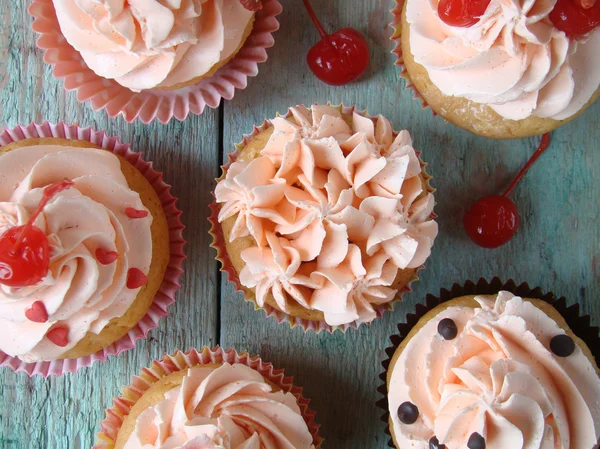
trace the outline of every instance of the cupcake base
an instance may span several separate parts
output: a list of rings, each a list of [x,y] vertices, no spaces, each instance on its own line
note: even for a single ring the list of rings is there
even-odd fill
[[[383,409],[384,413],[381,418],[386,424],[386,434],[391,436],[389,421],[390,420],[388,399],[387,378],[395,355],[410,338],[418,322],[435,308],[457,298],[475,295],[494,295],[503,289],[523,298],[529,298],[537,300],[535,305],[541,308],[563,328],[565,324],[570,328],[574,335],[583,341],[590,350],[589,358],[595,361],[596,367],[600,367],[600,333],[598,327],[590,327],[590,315],[580,316],[578,304],[568,306],[565,297],[556,298],[553,292],[544,293],[540,287],[531,288],[527,283],[517,284],[512,280],[503,282],[497,276],[489,282],[482,278],[476,283],[467,280],[464,285],[454,284],[450,290],[442,289],[439,296],[428,294],[425,300],[425,304],[417,304],[415,313],[407,314],[405,322],[398,324],[398,334],[389,337],[392,345],[385,350],[388,358],[381,363],[385,371],[379,375],[383,384],[376,390],[384,396],[377,402],[377,406]],[[396,447],[391,437],[387,445],[393,448]]]
[[[20,126],[0,133],[0,153],[6,149],[36,143],[54,143],[101,148],[114,153],[120,158],[125,176],[133,189],[139,192],[144,205],[158,218],[152,226],[153,244],[157,245],[159,257],[153,259],[148,283],[140,292],[124,317],[114,320],[98,335],[87,336],[60,359],[51,361],[27,362],[0,352],[0,366],[9,366],[17,372],[23,371],[30,375],[61,375],[67,372],[75,372],[99,360],[104,361],[110,355],[117,355],[126,350],[134,347],[137,340],[145,337],[150,329],[157,327],[159,319],[166,315],[168,306],[175,301],[175,292],[180,288],[179,279],[182,272],[181,265],[185,257],[183,250],[185,243],[182,233],[184,228],[180,220],[181,211],[176,207],[176,198],[171,195],[170,188],[162,179],[162,174],[154,170],[151,164],[142,160],[140,153],[131,152],[129,145],[120,143],[118,139],[88,128],[46,122],[42,124],[33,123],[26,127]]]

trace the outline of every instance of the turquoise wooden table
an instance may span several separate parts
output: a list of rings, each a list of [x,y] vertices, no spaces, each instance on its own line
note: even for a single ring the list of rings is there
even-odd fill
[[[0,368],[0,449],[35,448],[72,449],[91,448],[100,421],[119,389],[152,360],[174,350],[218,344],[258,354],[287,371],[310,397],[328,449],[384,449],[388,442],[376,403],[383,352],[395,327],[424,295],[466,280],[497,275],[538,285],[579,304],[597,326],[600,322],[600,151],[599,147],[600,101],[578,119],[553,133],[552,145],[512,194],[522,216],[522,227],[513,241],[496,250],[479,249],[467,239],[460,221],[466,207],[480,196],[502,190],[534,150],[539,140],[494,141],[474,136],[421,109],[398,76],[389,40],[390,0],[314,0],[314,7],[329,30],[352,25],[367,36],[373,56],[368,73],[358,82],[345,87],[330,87],[317,80],[307,69],[304,57],[318,36],[299,0],[283,0],[285,11],[280,17],[281,29],[275,35],[276,43],[258,77],[250,80],[248,88],[216,110],[207,109],[202,116],[191,116],[184,122],[146,125],[110,118],[77,101],[73,93],[66,93],[42,59],[42,52],[36,48],[26,0],[0,0],[0,128],[44,120],[73,122],[103,130],[130,143],[165,174],[184,212],[188,257],[180,291],[168,317],[132,350],[72,375],[42,379]],[[223,157],[256,124],[293,104],[331,101],[353,104],[389,118],[396,129],[409,129],[434,178],[440,230],[431,258],[414,289],[396,309],[371,325],[335,335],[307,333],[281,325],[252,309],[218,271],[208,233],[208,206]]]

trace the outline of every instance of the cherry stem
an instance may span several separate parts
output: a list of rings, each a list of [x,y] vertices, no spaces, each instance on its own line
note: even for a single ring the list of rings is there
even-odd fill
[[[328,34],[323,27],[308,0],[303,0],[303,2],[311,19],[315,25],[320,35],[321,35],[322,39],[326,39],[329,35]]]
[[[72,180],[65,179],[65,180],[52,184],[44,189],[42,199],[19,234],[10,252],[12,255],[16,254],[22,242],[32,227],[37,218],[51,199],[57,194],[73,185]]]
[[[547,133],[542,136],[541,141],[537,149],[530,158],[525,165],[520,171],[502,195],[506,197],[510,194],[517,184],[531,167],[535,162],[548,147],[550,143],[550,133]]]

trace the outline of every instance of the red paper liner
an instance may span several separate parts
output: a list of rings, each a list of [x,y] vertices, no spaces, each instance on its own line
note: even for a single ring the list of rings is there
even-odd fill
[[[559,312],[575,335],[583,340],[591,351],[597,365],[600,366],[600,335],[598,326],[591,326],[589,315],[580,316],[579,304],[568,305],[565,297],[556,298],[553,292],[545,292],[539,287],[532,288],[526,283],[517,284],[513,279],[503,282],[498,277],[494,277],[490,282],[481,277],[477,283],[469,280],[462,284],[454,283],[450,290],[441,289],[439,296],[428,294],[425,299],[425,304],[416,304],[415,313],[407,314],[405,322],[397,325],[398,333],[390,337],[391,346],[385,349],[388,358],[382,362],[384,370],[379,376],[383,384],[376,390],[384,396],[375,404],[384,410],[381,420],[386,423],[385,433],[391,437],[391,433],[389,426],[389,410],[387,384],[388,369],[395,352],[411,330],[424,315],[439,305],[456,298],[468,295],[491,295],[496,294],[500,291],[508,291],[519,297],[543,300],[551,305]],[[392,448],[396,447],[390,437],[388,444]]]
[[[145,337],[150,329],[156,328],[161,317],[166,316],[168,306],[175,301],[175,293],[180,287],[179,279],[183,272],[182,264],[186,257],[184,251],[183,225],[180,220],[181,212],[177,207],[177,199],[171,193],[171,187],[164,182],[162,174],[153,169],[152,163],[142,160],[141,153],[131,151],[130,145],[121,143],[117,137],[109,136],[103,131],[95,131],[90,127],[84,128],[74,125],[67,125],[62,122],[54,124],[47,121],[41,124],[33,123],[27,126],[18,126],[0,134],[0,147],[20,140],[32,138],[58,138],[87,141],[122,157],[134,166],[151,184],[161,202],[167,220],[170,244],[170,260],[165,272],[164,279],[146,315],[124,336],[109,346],[90,355],[73,359],[60,359],[51,361],[25,362],[16,357],[11,357],[0,350],[0,366],[8,366],[16,372],[25,371],[29,376],[38,375],[45,377],[52,375],[59,376],[68,372],[77,372],[80,368],[90,366],[96,361],[105,361],[109,355],[116,355],[135,346],[136,341]]]
[[[76,90],[77,100],[82,103],[89,100],[93,110],[105,109],[110,118],[121,114],[128,123],[138,119],[147,124],[156,119],[165,124],[174,118],[183,122],[190,113],[201,115],[206,107],[217,108],[222,99],[232,100],[236,89],[242,90],[247,86],[248,78],[258,75],[258,64],[267,61],[267,49],[274,45],[273,33],[279,29],[279,23],[276,17],[283,11],[279,0],[263,0],[263,9],[255,13],[255,20],[251,34],[235,57],[213,75],[195,84],[172,90],[147,90],[137,93],[121,85],[114,80],[100,77],[87,67],[80,54],[66,40],[61,33],[52,0],[34,0],[28,9],[29,14],[34,18],[32,29],[39,34],[37,46],[45,52],[43,61],[54,66],[53,74],[56,78],[64,79],[64,87],[67,91]]]
[[[394,6],[391,12],[393,19],[389,26],[393,29],[393,33],[390,39],[394,42],[394,47],[391,52],[396,58],[395,65],[400,67],[400,75],[406,82],[406,88],[412,91],[413,94],[413,98],[420,101],[423,109],[429,109],[434,116],[438,115],[434,110],[430,108],[428,104],[424,98],[413,83],[404,64],[403,53],[401,43],[402,13],[405,1],[406,0],[394,0]]]
[[[255,310],[263,310],[267,317],[272,317],[276,319],[278,324],[285,323],[289,324],[290,328],[300,327],[305,331],[313,331],[317,333],[324,331],[332,333],[338,330],[345,333],[349,328],[357,329],[361,324],[371,325],[371,323],[360,323],[356,321],[346,324],[333,326],[321,321],[309,320],[293,316],[277,309],[266,303],[261,307],[252,297],[248,297],[239,280],[238,275],[228,256],[221,226],[218,220],[219,207],[215,200],[210,206],[211,212],[209,219],[211,226],[209,232],[213,239],[211,246],[218,253],[216,258],[221,264],[220,271],[226,274],[229,281],[234,284],[236,291],[241,292],[247,302],[253,302]],[[265,119],[260,126],[254,126],[252,132],[243,136],[243,140],[235,145],[235,151],[228,154],[228,163],[222,166],[222,174],[218,181],[223,178],[231,165],[237,158],[241,152],[253,137],[272,126],[270,120]],[[426,267],[422,265],[416,269],[414,274],[407,284],[399,291],[394,299],[387,303],[374,306],[378,318],[382,318],[385,312],[393,310],[395,304],[400,302],[405,294],[412,291],[412,283],[419,280],[418,272]],[[432,177],[425,172],[427,164],[420,158],[421,152],[415,150],[416,154],[420,161],[425,182],[425,191],[432,193],[436,191],[429,182]],[[343,114],[351,114],[355,112],[366,117],[373,118],[366,110],[359,110],[355,106],[335,105]],[[277,117],[289,118],[293,115],[289,109],[285,115],[277,113]],[[431,219],[437,218],[436,214],[432,214]]]
[[[152,385],[162,378],[172,373],[198,365],[230,363],[242,364],[252,368],[283,391],[292,393],[296,398],[303,417],[313,438],[314,449],[320,449],[323,441],[319,434],[320,425],[315,423],[314,418],[316,413],[309,408],[310,399],[305,398],[302,394],[303,389],[293,384],[293,377],[285,376],[283,369],[275,369],[271,363],[264,362],[259,356],[249,356],[247,352],[239,354],[233,349],[225,350],[217,346],[213,349],[205,347],[200,350],[192,349],[185,353],[178,350],[172,355],[165,355],[161,361],[153,361],[151,368],[144,368],[139,376],[132,377],[131,384],[122,388],[122,395],[114,400],[113,407],[106,411],[106,416],[99,426],[101,430],[97,435],[97,442],[93,449],[113,449],[121,425],[133,406]]]

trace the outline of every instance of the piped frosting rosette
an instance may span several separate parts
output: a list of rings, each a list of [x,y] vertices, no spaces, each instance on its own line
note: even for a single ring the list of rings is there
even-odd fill
[[[282,7],[278,0],[263,0],[263,9],[253,14],[246,10],[238,0],[188,0],[176,2],[137,1],[51,0],[34,0],[28,10],[35,20],[31,28],[40,35],[37,42],[38,47],[45,51],[44,61],[54,66],[53,75],[64,80],[66,90],[76,90],[79,102],[90,101],[93,110],[105,109],[110,118],[121,114],[129,123],[139,118],[145,124],[157,119],[164,124],[173,118],[183,120],[191,113],[201,115],[206,107],[217,108],[222,99],[232,99],[236,89],[245,89],[249,77],[258,75],[258,64],[267,61],[267,49],[274,45],[272,33],[280,27],[276,17],[281,13]],[[252,32],[243,42],[251,26]]]
[[[116,445],[125,449],[153,448],[160,449],[216,448],[231,449],[314,449],[320,447],[322,440],[318,434],[319,427],[314,421],[314,412],[308,408],[309,400],[302,396],[302,390],[294,385],[292,377],[285,377],[282,370],[277,370],[257,357],[250,357],[245,353],[239,354],[232,350],[226,351],[218,347],[212,350],[205,347],[199,351],[193,349],[186,353],[179,352],[155,362],[132,380],[132,384],[122,390],[122,396],[114,400],[114,407],[108,411],[97,440],[95,449],[113,449]],[[182,379],[165,392],[161,399],[145,407],[130,423],[128,416],[146,392],[151,392],[165,380],[174,379],[172,375],[182,375]],[[125,423],[134,425],[128,436],[118,436]]]
[[[182,270],[184,240],[176,202],[160,173],[116,138],[91,129],[45,122],[6,130],[0,136],[0,147],[23,139],[57,138],[88,142],[99,149],[40,144],[29,147],[13,149],[2,156],[2,169],[7,169],[0,193],[0,234],[6,227],[24,223],[38,203],[44,187],[50,183],[68,178],[74,182],[73,186],[57,195],[45,208],[34,224],[47,234],[51,250],[50,269],[47,276],[37,285],[18,289],[0,286],[0,365],[19,371],[46,376],[74,372],[97,361],[131,348],[153,328],[157,326],[159,319],[167,314],[167,308],[174,300]],[[150,226],[152,218],[143,204],[138,193],[129,189],[116,155],[122,157],[147,179],[157,195],[167,220],[171,255],[162,282],[146,315],[122,337],[110,345],[88,356],[73,358],[61,358],[89,332],[98,333],[114,318],[123,315],[135,299],[140,288],[128,283],[132,269],[146,275],[151,261],[152,245]],[[34,303],[42,303],[45,316],[42,321],[29,314],[35,309]],[[116,257],[106,261],[98,255],[98,250],[108,253],[116,253]],[[56,328],[66,330],[58,337],[48,337]],[[127,213],[128,208],[144,218],[132,219]]]
[[[238,276],[226,268],[230,275],[244,287],[252,290],[257,304],[262,308],[272,307],[285,315],[290,313],[290,305],[298,305],[305,309],[322,312],[325,328],[345,327],[370,322],[382,313],[398,295],[397,278],[402,271],[419,269],[429,256],[438,229],[433,217],[434,197],[408,132],[394,133],[388,120],[381,116],[370,118],[351,108],[314,105],[311,110],[302,106],[292,107],[286,117],[277,117],[263,127],[273,132],[258,157],[231,162],[215,190],[216,204],[213,229],[226,220],[235,220],[229,236],[230,242],[251,236],[255,244],[240,252],[244,265]],[[251,135],[238,148],[243,150]]]
[[[491,286],[482,281],[475,287],[469,283],[463,288],[455,285],[451,292],[443,290],[441,299],[428,296],[428,308],[418,309],[417,317],[409,315],[407,323],[399,326],[401,334],[391,338],[395,346],[386,351],[392,360],[383,363],[387,370],[381,377],[387,384],[379,390],[387,396],[378,404],[387,410],[384,418],[392,432],[396,447],[429,448],[432,441],[451,449],[469,447],[484,441],[487,449],[520,448],[594,449],[600,439],[600,376],[593,357],[599,357],[597,327],[594,335],[588,326],[581,326],[587,318],[579,318],[576,307],[567,308],[563,298],[557,302],[553,297],[528,288],[526,284],[516,287],[513,282],[503,285],[495,278]],[[571,329],[584,339],[594,353],[576,343],[570,352],[560,354],[551,344],[555,337],[575,336],[560,324],[565,318],[570,325],[581,324]],[[414,329],[415,323],[437,304],[474,294],[474,304],[464,302],[440,305],[440,310]],[[495,288],[508,288],[521,294],[543,299],[536,304],[505,290],[490,294]],[[452,324],[454,331],[449,335],[443,328]],[[403,415],[407,410],[411,416]]]

